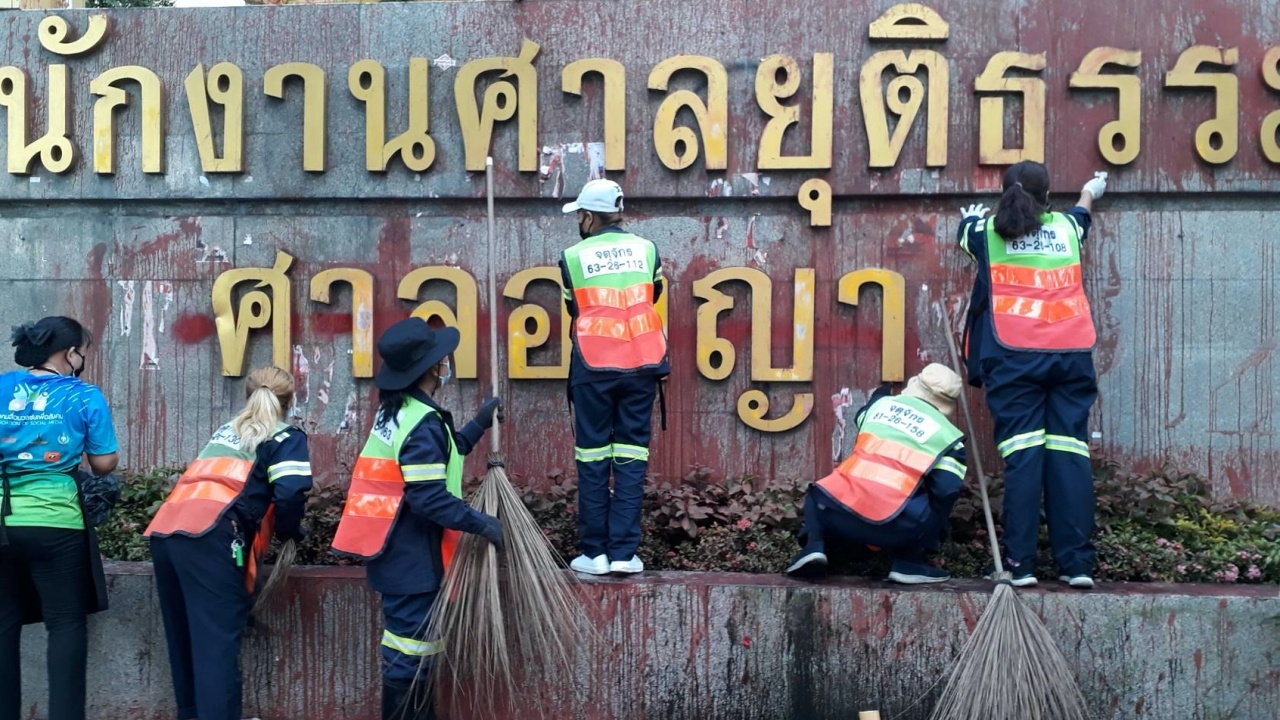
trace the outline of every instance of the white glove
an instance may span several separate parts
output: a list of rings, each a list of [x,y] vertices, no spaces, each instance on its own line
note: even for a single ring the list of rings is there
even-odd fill
[[[1106,188],[1106,184],[1107,172],[1095,172],[1095,177],[1084,185],[1082,192],[1088,193],[1095,200],[1100,198],[1104,195]]]
[[[985,217],[989,210],[986,206],[979,204],[976,204],[960,208],[962,219],[979,218]]]

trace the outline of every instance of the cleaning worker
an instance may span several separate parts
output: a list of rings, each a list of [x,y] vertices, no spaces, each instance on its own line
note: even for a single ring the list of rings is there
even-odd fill
[[[64,317],[48,317],[13,329],[14,362],[25,369],[0,374],[0,398],[9,404],[0,419],[0,473],[4,477],[0,502],[0,720],[20,720],[30,708],[22,702],[20,646],[22,626],[43,620],[47,633],[48,720],[84,720],[86,713],[87,614],[106,609],[106,586],[92,528],[81,505],[75,474],[83,458],[95,475],[106,475],[116,468],[118,446],[106,400],[99,388],[80,379],[91,337],[77,321]]]
[[[593,575],[642,573],[644,566],[638,555],[643,485],[648,466],[652,411],[656,397],[661,402],[662,383],[670,373],[666,332],[655,305],[663,290],[663,271],[656,246],[650,241],[622,230],[623,190],[614,181],[599,179],[587,182],[576,200],[563,206],[564,214],[575,213],[581,241],[563,252],[560,264],[566,305],[572,320],[573,347],[569,375],[570,402],[574,413],[575,457],[578,472],[580,555],[570,563],[573,571]]]
[[[178,720],[242,720],[242,676],[239,661],[242,636],[250,615],[260,558],[254,548],[264,551],[273,533],[281,541],[302,540],[305,503],[313,484],[307,436],[302,430],[285,422],[294,394],[294,377],[282,368],[267,366],[252,371],[245,380],[246,405],[234,419],[218,428],[194,461],[186,469],[148,527],[159,605],[164,624]]]
[[[825,576],[828,564],[826,545],[868,546],[890,552],[893,558],[888,580],[905,584],[937,583],[950,579],[949,573],[927,562],[927,555],[936,551],[949,532],[949,516],[960,491],[966,470],[962,433],[949,420],[962,387],[962,379],[951,369],[933,362],[910,380],[900,396],[889,396],[887,384],[876,391],[856,416],[858,434],[853,453],[830,474],[810,487],[806,494],[803,527],[799,540],[803,548],[785,572],[794,577],[809,578]]]
[[[1092,353],[1097,337],[1082,279],[1081,246],[1090,229],[1092,203],[1106,192],[1106,173],[1098,173],[1085,184],[1075,206],[1063,213],[1049,210],[1050,178],[1043,164],[1024,160],[1010,167],[1004,176],[1002,197],[992,218],[981,204],[963,208],[958,237],[961,248],[975,261],[978,270],[966,323],[966,360],[971,384],[985,387],[988,406],[994,419],[997,448],[1004,460],[1003,541],[1013,586],[1034,586],[1042,493],[1054,558],[1062,581],[1076,588],[1092,588],[1096,554],[1092,543],[1095,503],[1087,434],[1089,412],[1098,394]]]
[[[502,412],[498,398],[488,398],[474,419],[456,431],[452,415],[438,404],[434,396],[453,377],[449,357],[459,345],[459,331],[449,326],[435,331],[424,320],[412,317],[390,326],[376,345],[383,363],[374,379],[381,399],[371,434],[355,465],[345,507],[333,544],[335,550],[365,558],[369,585],[381,595],[385,627],[381,644],[383,683],[382,715],[383,719],[433,720],[436,716],[430,695],[431,679],[418,674],[442,648],[424,639],[430,613],[461,531],[483,536],[501,550],[504,532],[498,519],[475,510],[462,500],[463,461]]]

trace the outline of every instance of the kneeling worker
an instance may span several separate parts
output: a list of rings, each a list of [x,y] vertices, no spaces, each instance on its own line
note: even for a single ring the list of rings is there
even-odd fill
[[[960,376],[936,362],[911,379],[900,396],[889,396],[886,388],[877,391],[857,415],[858,435],[853,453],[828,476],[811,486],[806,495],[803,528],[799,539],[803,549],[785,572],[793,577],[817,577],[825,574],[828,562],[824,547],[827,542],[870,546],[891,552],[893,560],[888,580],[908,584],[942,582],[951,578],[947,572],[926,562],[926,553],[935,552],[948,531],[948,517],[958,496],[966,470],[962,433],[948,419],[963,387]]]

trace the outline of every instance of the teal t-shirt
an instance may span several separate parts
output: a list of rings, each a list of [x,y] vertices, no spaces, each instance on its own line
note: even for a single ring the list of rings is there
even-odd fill
[[[103,455],[118,452],[118,445],[106,400],[98,387],[74,377],[32,374],[24,369],[0,375],[0,460],[9,479],[11,514],[4,519],[7,525],[82,529],[84,525],[72,472],[80,465],[82,454]]]

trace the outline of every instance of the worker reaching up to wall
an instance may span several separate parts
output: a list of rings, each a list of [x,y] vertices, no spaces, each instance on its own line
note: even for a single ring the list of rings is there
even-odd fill
[[[1035,566],[1042,494],[1052,548],[1060,579],[1075,588],[1092,588],[1096,552],[1092,543],[1095,507],[1087,433],[1088,415],[1098,393],[1092,352],[1097,336],[1082,279],[1081,248],[1090,231],[1092,202],[1106,192],[1105,172],[1085,184],[1075,206],[1063,213],[1049,210],[1050,177],[1043,164],[1025,160],[1010,167],[1003,178],[1003,194],[993,217],[985,217],[987,209],[977,204],[964,209],[958,235],[960,247],[975,261],[978,270],[966,324],[966,358],[970,383],[985,387],[999,453],[1004,459],[1003,541],[1014,586],[1036,585]]]
[[[564,252],[560,264],[566,305],[572,320],[573,345],[569,381],[574,418],[575,456],[578,474],[580,556],[571,561],[572,570],[593,575],[642,573],[644,565],[638,555],[643,487],[647,472],[654,400],[662,401],[662,384],[669,372],[667,337],[655,305],[663,289],[663,271],[656,246],[650,241],[622,230],[623,194],[617,183],[604,179],[588,181],[575,201],[564,206],[563,213],[575,213],[581,241]]]
[[[927,555],[936,551],[949,530],[949,516],[960,491],[966,470],[962,433],[948,419],[962,390],[962,379],[949,368],[934,362],[910,380],[901,395],[889,396],[887,384],[877,391],[855,417],[858,433],[853,452],[829,475],[811,486],[806,494],[800,552],[785,571],[793,577],[814,578],[827,573],[827,545],[870,546],[889,552],[893,559],[888,580],[905,584],[921,584],[947,581],[949,573],[927,562]]]

